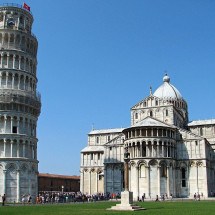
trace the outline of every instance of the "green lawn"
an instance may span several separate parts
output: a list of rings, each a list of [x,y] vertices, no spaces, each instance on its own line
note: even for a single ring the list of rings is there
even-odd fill
[[[132,215],[134,214],[161,215],[215,215],[215,201],[194,201],[184,202],[179,201],[175,202],[151,202],[137,203],[147,209],[143,211],[137,211],[133,212],[133,211],[128,212],[122,211],[124,212],[116,211],[107,211],[106,208],[110,208],[111,206],[117,204],[113,202],[107,202],[85,203],[68,204],[50,205],[41,205],[19,206],[6,206],[4,207],[0,206],[0,214],[3,215],[46,215],[116,215],[121,214],[128,215],[126,214]]]

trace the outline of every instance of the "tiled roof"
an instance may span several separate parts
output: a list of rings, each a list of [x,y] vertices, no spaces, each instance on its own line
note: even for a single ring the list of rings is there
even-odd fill
[[[75,176],[61,175],[54,174],[44,173],[39,173],[38,177],[54,178],[69,179],[71,179],[80,180],[80,176]]]

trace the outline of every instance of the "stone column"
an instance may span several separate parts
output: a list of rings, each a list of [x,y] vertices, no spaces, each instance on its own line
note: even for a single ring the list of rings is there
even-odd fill
[[[129,172],[128,161],[125,160],[124,165],[124,173],[125,187],[125,191],[129,191]]]
[[[13,55],[13,69],[15,69],[15,63],[16,55]]]
[[[4,133],[6,133],[7,123],[7,117],[8,116],[4,115]]]
[[[84,194],[85,193],[84,190],[84,169],[81,170],[81,174],[80,187],[80,191]]]
[[[148,180],[147,179],[148,191],[148,197],[151,198],[150,189],[150,166],[146,167],[147,169],[147,178]]]
[[[176,191],[175,186],[176,188],[175,177],[175,168],[172,167],[172,172],[173,178],[172,176],[173,182],[173,196],[177,195],[176,194]]]
[[[6,175],[7,171],[5,170],[3,170],[3,194],[6,194]]]
[[[143,153],[142,155],[143,150],[142,146],[142,142],[140,142],[140,157],[143,157]]]
[[[4,157],[6,157],[6,139],[4,137]]]
[[[169,174],[170,176],[169,171],[169,166],[167,166],[167,194],[169,198],[170,194],[170,179]]]
[[[21,56],[19,56],[19,67],[18,67],[20,71],[21,67]]]
[[[14,89],[14,82],[15,76],[16,75],[12,74],[12,89]]]
[[[0,73],[0,88],[2,85],[2,73]],[[2,56],[0,57],[2,58]],[[0,60],[2,61],[2,59]],[[2,62],[1,63],[2,66]]]
[[[24,76],[23,79],[24,90],[26,90],[26,76]]]
[[[107,177],[107,168],[105,164],[104,169],[104,193],[107,193],[107,183],[106,185]]]
[[[138,198],[139,196],[139,168],[137,165],[136,170],[136,184],[137,188],[136,186],[137,191],[136,189]]]
[[[27,143],[23,142],[23,157],[26,157],[26,144]]]
[[[98,179],[99,181],[98,175],[99,177],[97,170],[96,172],[96,193],[98,193]]]
[[[8,72],[6,72],[6,88],[8,88],[8,76],[9,76]]]
[[[11,140],[11,159],[13,156],[13,140]]]
[[[148,146],[148,142],[146,142],[146,157],[149,157],[149,151]]]
[[[158,173],[157,171],[158,182],[157,180],[158,184],[158,192],[157,193],[159,194],[157,194],[160,198],[160,166],[157,167]]]
[[[9,54],[7,54],[7,68],[9,68]],[[6,87],[7,85],[7,79],[6,81]],[[8,42],[9,44],[9,41]]]
[[[10,132],[12,135],[13,131],[13,117],[11,115],[11,132]]]
[[[91,169],[89,172],[89,195],[91,195]]]
[[[32,174],[31,171],[28,171],[28,188],[29,188],[28,192],[31,196],[32,190],[31,187],[32,189],[31,178]]]
[[[17,142],[17,157],[20,157],[19,148],[20,147],[19,144],[19,139]]]
[[[18,117],[17,122],[17,132],[19,135],[20,131],[20,127],[19,129],[20,123],[20,119]]]
[[[112,194],[114,190],[113,191],[114,185],[114,165],[111,166],[112,174]]]
[[[164,142],[162,140],[162,157],[164,157]]]
[[[18,88],[20,91],[21,87],[20,89],[20,85],[21,79],[20,81],[21,78],[19,74],[18,76]]]
[[[169,143],[167,141],[166,146],[166,152],[167,156],[165,157],[170,157],[168,156],[169,152]]]
[[[17,202],[20,202],[20,170],[17,170]]]
[[[159,149],[159,142],[157,140],[157,148],[156,146],[157,150],[156,148],[157,152],[158,153],[156,153],[158,158],[159,156],[160,158]]]

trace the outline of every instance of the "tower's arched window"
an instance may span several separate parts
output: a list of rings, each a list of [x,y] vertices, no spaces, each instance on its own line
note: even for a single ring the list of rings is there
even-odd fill
[[[186,172],[185,168],[182,168],[181,171],[182,187],[186,187]]]
[[[167,177],[167,168],[163,163],[161,166],[161,170],[160,168],[161,172],[159,173],[161,173],[161,177]]]
[[[166,116],[168,116],[168,110],[166,110]]]
[[[156,99],[156,106],[158,106],[158,101]]]
[[[140,168],[140,176],[141,178],[146,177],[146,169],[145,165],[141,165]]]
[[[154,112],[150,111],[150,116],[153,117],[153,113]]]

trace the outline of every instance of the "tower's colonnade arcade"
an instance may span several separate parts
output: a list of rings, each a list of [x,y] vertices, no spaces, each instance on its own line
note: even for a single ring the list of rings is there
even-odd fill
[[[37,51],[38,45],[37,38],[31,33],[31,29],[33,21],[32,13],[19,5],[9,4],[0,6],[0,195],[6,194],[8,202],[21,202],[21,196],[31,195],[34,202],[36,198],[38,186],[37,181],[38,168],[37,151],[37,121],[40,114],[41,106],[41,100],[40,95],[37,91],[37,79],[36,75],[37,63]]]

